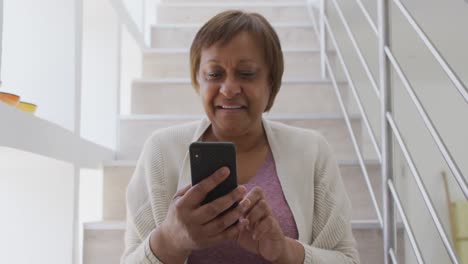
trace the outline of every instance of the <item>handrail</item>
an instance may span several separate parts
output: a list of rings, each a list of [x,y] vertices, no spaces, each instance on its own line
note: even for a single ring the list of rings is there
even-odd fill
[[[409,167],[416,182],[419,190],[421,192],[425,204],[428,209],[432,219],[435,225],[444,245],[449,256],[452,262],[456,264],[461,264],[456,255],[455,251],[452,246],[445,230],[442,224],[435,208],[418,171],[412,158],[403,139],[397,126],[395,123],[391,114],[387,112],[386,118],[401,149],[404,157],[409,166]]]
[[[367,62],[363,55],[361,50],[354,36],[354,35],[349,26],[349,24],[344,15],[339,5],[336,0],[332,0],[335,6],[336,10],[349,37],[355,49],[359,59],[371,83],[373,89],[375,93],[378,98],[380,97],[380,92],[379,92],[377,84],[374,77],[371,72]]]
[[[325,29],[325,20],[327,16],[327,13],[325,0],[321,0],[320,3],[320,51],[321,75],[322,79],[326,79],[326,66],[325,62],[327,55],[327,53],[326,53],[328,49],[327,40]]]
[[[349,115],[344,104],[342,96],[340,91],[333,71],[332,70],[327,56],[326,64],[327,68],[340,105],[342,111],[344,116],[345,122],[350,133],[351,139],[357,155],[359,163],[371,197],[377,216],[380,226],[383,227],[383,220],[378,205],[375,194],[373,190],[369,175],[368,174],[367,169],[364,163],[364,160],[362,156],[360,148],[357,142],[356,136],[352,128],[351,123],[349,119]]]
[[[389,251],[389,254],[393,264],[398,264],[398,263],[395,252],[394,251],[392,247]]]
[[[422,264],[425,263],[421,254],[421,252],[418,244],[414,235],[413,231],[409,222],[406,214],[401,203],[401,201],[392,181],[390,179],[387,184],[392,195],[393,200],[396,205],[402,219],[405,230],[407,232],[412,248],[415,253],[418,264]]]
[[[434,57],[452,82],[455,86],[464,99],[467,104],[468,102],[468,91],[460,79],[454,71],[449,65],[443,57],[438,50],[427,36],[423,30],[408,11],[406,7],[402,4],[400,0],[392,0],[397,6],[403,14],[413,28]]]
[[[376,26],[372,19],[367,10],[363,4],[361,0],[356,0],[357,3],[363,13],[369,24],[372,29],[372,30],[376,36],[378,35],[378,31]]]
[[[442,154],[446,162],[463,192],[463,193],[468,200],[468,184],[466,180],[463,176],[459,168],[455,162],[452,156],[438,132],[434,126],[426,111],[422,105],[410,83],[408,79],[402,70],[398,62],[388,47],[386,47],[385,50],[386,54],[397,73],[404,85],[404,86],[423,120],[426,127],[429,131],[438,148]]]
[[[139,45],[140,49],[145,50],[148,46],[145,42],[144,34],[143,32],[139,30],[138,26],[129,13],[122,0],[111,0],[110,2],[114,9],[118,15],[122,20],[122,24],[126,27],[129,33],[130,33],[137,43]],[[142,21],[146,21],[143,18]]]
[[[380,147],[377,142],[359,94],[351,77],[348,66],[344,59],[340,48],[327,18],[325,0],[321,0],[319,21],[320,25],[320,32],[317,32],[321,45],[321,62],[323,78],[329,73],[336,94],[341,108],[364,176],[380,221],[383,227],[385,263],[397,263],[395,247],[396,242],[394,226],[394,210],[395,204],[401,215],[414,252],[419,263],[424,263],[423,257],[420,251],[406,215],[393,183],[394,174],[393,169],[393,137],[395,137],[414,178],[435,226],[452,263],[460,263],[425,187],[423,182],[397,126],[392,116],[392,86],[390,79],[392,66],[403,83],[403,84],[423,121],[463,192],[466,199],[468,199],[468,184],[455,161],[428,115],[402,69],[393,55],[390,48],[390,20],[389,16],[390,0],[378,0],[378,29],[361,0],[355,0],[373,31],[379,38],[379,58],[380,90],[379,90],[361,50],[338,2],[333,0],[337,12],[355,51],[376,93],[380,100],[381,110],[381,123],[382,141]],[[383,218],[379,215],[380,211],[376,203],[375,194],[372,189],[369,179],[355,135],[350,123],[348,113],[344,105],[343,98],[337,84],[327,51],[327,39],[329,35],[348,83],[354,95],[365,124],[382,165]],[[400,0],[393,0],[403,14],[452,82],[467,103],[468,101],[468,92],[465,86],[408,11]]]
[[[381,151],[379,147],[376,139],[375,134],[370,125],[369,119],[363,106],[362,101],[358,93],[354,83],[349,72],[349,67],[345,64],[344,58],[342,54],[341,49],[337,43],[335,36],[328,22],[328,19],[325,19],[325,24],[330,36],[330,40],[331,40],[336,50],[336,54],[338,55],[339,60],[341,64],[347,80],[354,95],[361,115],[362,115],[364,122],[369,134],[375,150],[378,158],[379,162],[382,162]]]

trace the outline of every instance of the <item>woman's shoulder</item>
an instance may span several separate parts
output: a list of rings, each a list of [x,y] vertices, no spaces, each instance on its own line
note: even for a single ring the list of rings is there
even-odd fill
[[[180,142],[191,141],[193,137],[195,132],[200,125],[201,121],[195,121],[166,127],[158,129],[152,132],[150,136],[148,137],[147,142],[170,142],[175,143]]]

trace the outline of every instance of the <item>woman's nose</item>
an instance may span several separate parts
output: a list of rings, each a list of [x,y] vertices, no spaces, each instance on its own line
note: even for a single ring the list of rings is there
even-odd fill
[[[231,77],[227,77],[223,83],[221,84],[220,93],[224,96],[229,99],[233,98],[241,92],[241,88],[239,83],[235,78]]]

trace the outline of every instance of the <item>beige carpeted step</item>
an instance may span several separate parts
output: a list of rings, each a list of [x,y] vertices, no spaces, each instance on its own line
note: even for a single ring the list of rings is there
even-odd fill
[[[203,23],[218,13],[225,10],[232,9],[239,9],[250,12],[256,12],[262,14],[271,23],[310,23],[309,15],[307,8],[306,3],[290,3],[286,2],[280,3],[270,3],[266,2],[258,3],[254,2],[238,3],[200,3],[188,2],[186,3],[161,3],[158,5],[156,10],[157,14],[156,19],[157,24],[174,24],[179,23],[183,24],[192,23]]]
[[[164,25],[157,25],[153,26],[152,31],[151,46],[158,49],[165,48],[182,48],[189,49],[196,33],[203,24],[185,24],[179,25],[175,24],[166,24]],[[310,24],[278,24],[273,25],[279,37],[283,49],[319,49],[319,44],[313,26]]]

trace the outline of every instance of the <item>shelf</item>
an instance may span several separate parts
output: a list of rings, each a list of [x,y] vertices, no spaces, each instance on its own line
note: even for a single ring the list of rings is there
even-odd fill
[[[21,150],[63,161],[72,163],[80,167],[95,168],[99,167],[104,160],[113,160],[115,156],[115,151],[99,145],[85,139],[62,127],[51,122],[21,111],[15,108],[0,102],[0,146],[12,148]]]

